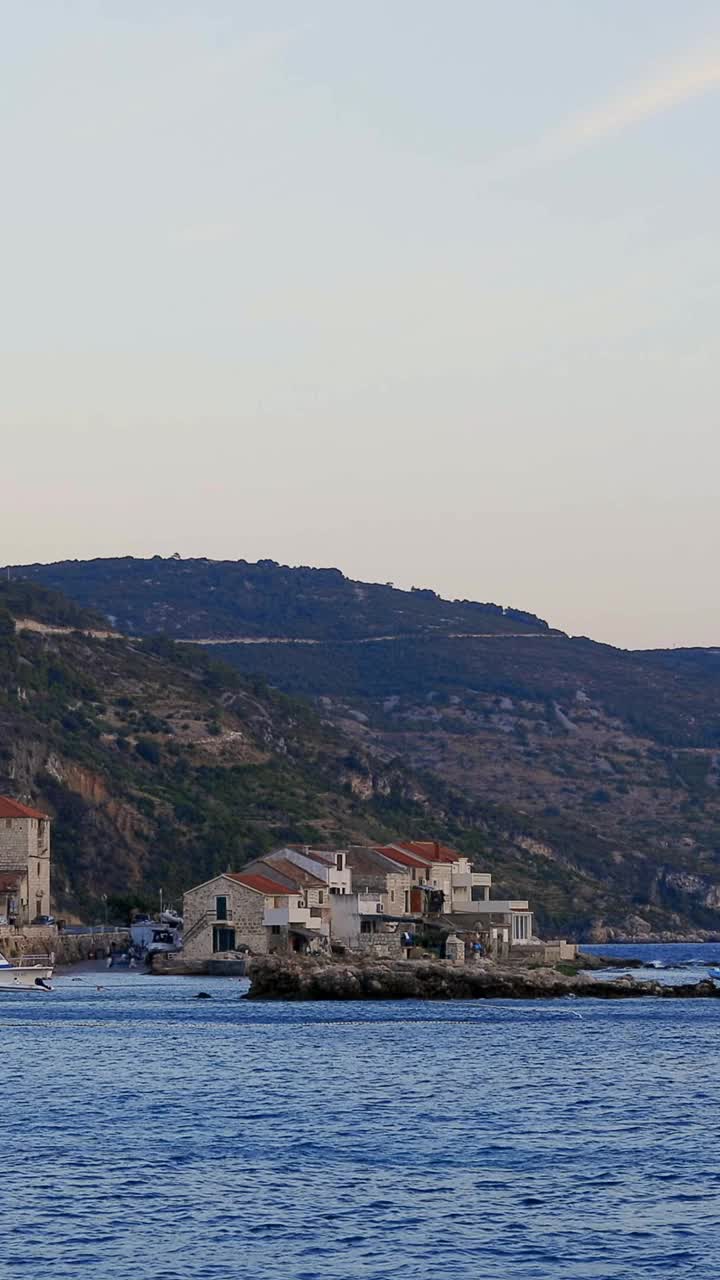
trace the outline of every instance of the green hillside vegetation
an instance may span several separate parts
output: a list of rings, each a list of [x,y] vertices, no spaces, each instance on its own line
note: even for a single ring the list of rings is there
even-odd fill
[[[30,618],[45,625],[75,628],[102,628],[107,626],[106,620],[91,609],[81,607],[73,600],[36,582],[21,578],[0,578],[0,611],[9,612],[16,618]]]
[[[197,648],[178,646],[161,637],[138,641],[94,638],[77,628],[64,634],[18,633],[7,603],[20,607],[19,617],[31,617],[35,602],[48,622],[95,623],[44,590],[36,598],[0,590],[0,790],[48,808],[53,817],[55,909],[97,918],[103,893],[114,899],[154,900],[159,886],[177,901],[185,888],[231,866],[236,868],[282,841],[388,840],[400,834],[452,836],[476,851],[485,848],[495,816],[483,816],[434,778],[425,783],[400,764],[359,748],[305,704],[243,677]]]
[[[48,806],[54,815],[55,895],[58,910],[97,911],[100,894],[149,893],[162,886],[169,897],[220,870],[238,866],[281,841],[321,841],[342,832],[355,838],[387,835],[381,811],[353,796],[352,777],[370,775],[370,765],[359,755],[346,767],[347,745],[307,707],[240,678],[199,651],[188,651],[161,640],[131,644],[123,640],[97,640],[77,633],[50,637],[28,632],[15,636],[12,620],[0,612],[0,793],[19,795]],[[383,777],[389,821],[394,790],[401,805],[407,780],[388,767]]]
[[[707,668],[665,663],[586,640],[550,634],[543,638],[466,639],[430,636],[369,644],[281,645],[215,645],[212,652],[245,673],[260,674],[282,689],[312,697],[325,695],[370,703],[392,697],[430,699],[440,707],[452,696],[495,695],[537,703],[574,700],[578,690],[602,703],[607,713],[657,742],[674,747],[720,747],[720,658]]]
[[[456,606],[464,620],[476,609],[488,620],[469,639],[458,623],[436,628],[437,610],[456,609],[430,594],[381,588],[377,599],[412,613],[395,640],[367,640],[371,630],[388,624],[361,599],[366,588],[330,571],[286,570],[264,565],[233,567],[244,574],[269,572],[272,591],[255,613],[275,636],[298,634],[298,619],[307,608],[306,629],[322,631],[314,643],[266,643],[174,646],[159,637],[136,642],[20,637],[27,662],[71,646],[72,677],[66,690],[54,672],[36,698],[35,720],[51,728],[56,751],[102,773],[113,796],[126,798],[143,818],[128,855],[121,841],[111,866],[77,877],[68,851],[68,892],[78,895],[80,883],[120,885],[130,868],[135,883],[185,882],[285,839],[438,834],[477,856],[496,878],[497,891],[532,897],[544,929],[583,935],[609,927],[628,934],[644,927],[686,934],[690,928],[720,932],[720,660],[714,650],[634,654],[551,631],[528,614],[520,620],[493,606]],[[123,598],[129,574],[136,579],[134,631],[151,632],[164,615],[181,635],[224,636],[234,608],[249,635],[247,586],[237,607],[208,578],[219,566],[197,561],[118,561],[49,566],[46,573],[80,592],[75,604],[104,615]],[[185,735],[176,693],[174,714],[165,709],[163,689],[177,683],[206,700],[189,719],[203,730]],[[124,665],[143,663],[132,693],[118,687],[119,654]],[[337,601],[349,588],[361,613],[337,622]],[[95,703],[112,708],[111,721],[99,715]],[[181,576],[191,585],[183,612]],[[83,848],[92,848],[86,817]],[[36,772],[33,785],[53,789]]]
[[[548,630],[546,622],[522,611],[468,601],[444,601],[430,589],[397,590],[390,584],[367,584],[350,581],[338,569],[290,568],[266,559],[259,562],[164,559],[158,555],[150,559],[122,558],[11,567],[11,574],[62,592],[84,607],[100,611],[112,624],[130,635],[166,634],[174,637],[293,636],[301,638],[355,639],[386,634],[410,634],[440,629],[500,633]]]

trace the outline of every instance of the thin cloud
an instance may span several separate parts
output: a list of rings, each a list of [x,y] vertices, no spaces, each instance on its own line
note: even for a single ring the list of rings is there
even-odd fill
[[[558,159],[565,158],[712,90],[720,86],[720,52],[716,47],[711,53],[666,69],[655,79],[614,97],[592,110],[571,119],[557,129],[550,131],[533,146],[511,158],[506,170],[508,176],[539,167]]]
[[[628,94],[622,96],[571,122],[557,134],[557,140],[572,149],[579,149],[679,105],[720,85],[720,54],[716,53],[700,63],[677,68],[668,74]]]

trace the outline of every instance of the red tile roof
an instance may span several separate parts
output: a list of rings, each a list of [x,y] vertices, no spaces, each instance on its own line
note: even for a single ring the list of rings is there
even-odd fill
[[[233,873],[227,872],[228,877],[245,886],[266,895],[285,896],[295,891],[261,874],[251,873]]]
[[[438,842],[432,841],[398,841],[402,848],[432,862],[453,863],[459,860],[463,855]]]
[[[395,862],[400,865],[410,867],[420,868],[425,870],[430,863],[429,859],[425,857],[419,857],[404,849],[393,846],[375,846],[374,849],[384,857]]]
[[[263,874],[267,871],[274,872],[290,881],[294,885],[312,888],[326,888],[326,882],[310,872],[286,859],[280,858],[270,854],[267,859],[262,859],[262,865],[255,863],[249,870],[257,869],[258,873]]]
[[[6,797],[0,797],[0,818],[24,818],[47,819],[49,815]]]

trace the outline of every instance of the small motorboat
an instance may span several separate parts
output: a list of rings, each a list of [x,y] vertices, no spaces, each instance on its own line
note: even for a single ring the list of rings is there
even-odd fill
[[[50,981],[53,975],[53,965],[42,961],[40,957],[26,956],[17,964],[10,963],[0,952],[0,991],[32,990],[37,991],[53,991]]]
[[[715,980],[720,981],[720,968],[712,967],[708,969],[709,976]]]

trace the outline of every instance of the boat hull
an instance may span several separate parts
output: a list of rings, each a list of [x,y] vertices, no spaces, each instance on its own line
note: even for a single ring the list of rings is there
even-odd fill
[[[0,967],[0,991],[34,990],[41,991],[50,989],[48,985],[53,975],[53,966],[36,965],[28,966],[14,966]]]

